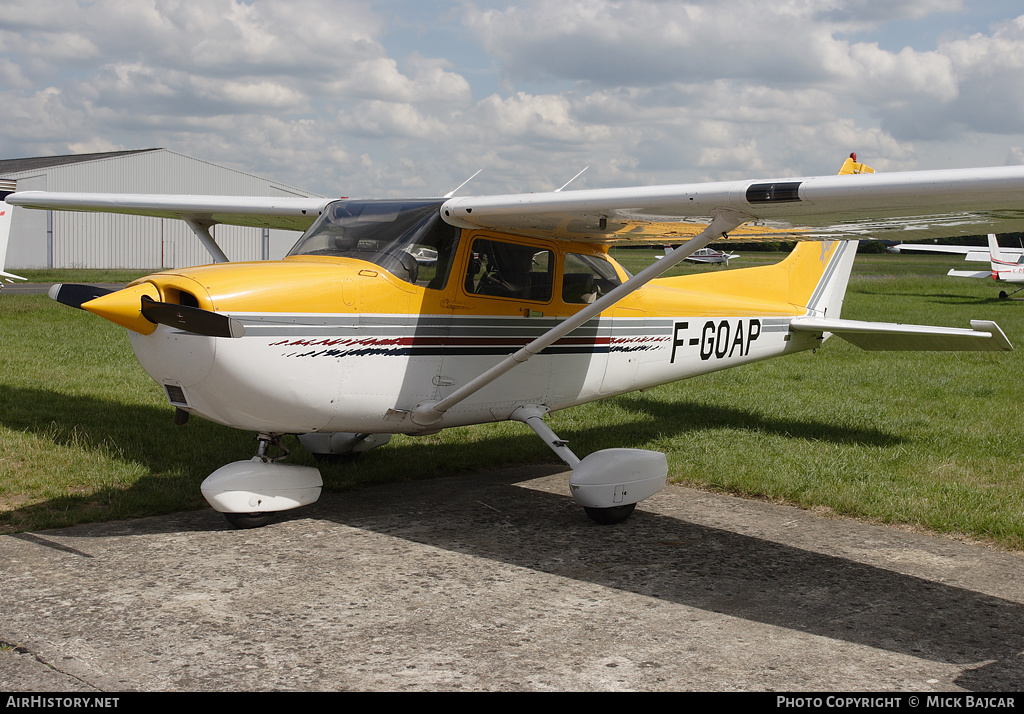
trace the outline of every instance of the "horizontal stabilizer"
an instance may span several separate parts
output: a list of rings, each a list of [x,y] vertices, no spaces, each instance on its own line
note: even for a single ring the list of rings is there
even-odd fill
[[[978,271],[962,270],[954,270],[956,269],[948,271],[947,276],[973,278],[990,278],[994,275],[991,270]]]
[[[201,223],[273,228],[289,230],[304,230],[310,226],[330,200],[322,198],[231,196],[140,194],[68,193],[36,191],[20,191],[7,197],[6,202],[11,205],[39,209],[117,213],[165,218],[189,219]]]
[[[1006,351],[1014,349],[996,322],[971,320],[972,329],[968,329],[848,320],[801,317],[793,320],[789,325],[792,330],[807,332],[832,333],[865,350],[877,351],[886,350],[913,351]]]
[[[965,261],[970,262],[982,262],[989,263],[991,260],[991,255],[989,251],[980,249],[978,250],[970,251],[966,254]]]

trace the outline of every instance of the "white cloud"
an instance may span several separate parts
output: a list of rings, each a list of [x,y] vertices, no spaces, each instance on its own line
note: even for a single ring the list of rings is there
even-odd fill
[[[371,100],[357,105],[351,113],[344,113],[340,118],[340,123],[351,131],[375,137],[414,138],[426,138],[441,139],[446,138],[447,126],[439,119],[425,115],[412,104]]]
[[[555,189],[586,165],[592,166],[572,187],[833,172],[851,150],[882,171],[943,163],[1000,164],[1017,156],[1024,143],[1024,16],[1008,8],[994,27],[959,0],[782,0],[769,4],[747,0],[575,0],[472,3],[442,12],[403,0],[373,2],[318,0],[12,0],[0,16],[0,100],[5,107],[6,132],[0,139],[0,155],[8,157],[82,151],[87,147],[139,148],[161,146],[325,193],[372,195],[445,193],[482,166],[485,170],[466,190],[480,192]],[[912,28],[932,43],[892,41],[891,28]]]
[[[329,84],[328,89],[332,95],[343,97],[365,98],[396,102],[447,103],[465,104],[471,101],[471,90],[468,82],[461,76],[446,70],[441,63],[417,61],[413,77],[400,72],[396,59],[385,57],[379,57],[358,62],[344,76]]]

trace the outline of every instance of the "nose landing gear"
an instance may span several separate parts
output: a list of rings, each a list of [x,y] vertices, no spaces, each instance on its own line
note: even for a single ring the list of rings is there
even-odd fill
[[[278,511],[288,510],[313,503],[319,498],[323,482],[320,472],[316,468],[278,463],[291,453],[281,444],[281,434],[260,433],[257,437],[260,443],[255,457],[248,461],[237,461],[220,468],[205,479],[201,487],[203,495],[213,508],[222,513],[231,525],[237,528],[251,528],[263,526],[270,522]],[[271,450],[279,451],[279,455],[270,456]]]

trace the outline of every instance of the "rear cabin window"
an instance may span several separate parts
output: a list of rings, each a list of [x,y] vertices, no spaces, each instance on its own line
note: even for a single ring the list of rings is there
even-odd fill
[[[622,282],[611,263],[597,256],[570,253],[566,255],[562,280],[562,301],[571,304],[590,304]]]

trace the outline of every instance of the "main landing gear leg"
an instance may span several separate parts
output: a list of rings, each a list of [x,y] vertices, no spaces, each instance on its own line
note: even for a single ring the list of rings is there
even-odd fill
[[[217,470],[203,482],[201,489],[204,496],[214,509],[222,513],[231,525],[237,528],[253,528],[265,525],[272,521],[276,512],[310,504],[318,500],[322,486],[320,471],[311,467],[281,464],[276,463],[288,457],[290,452],[281,442],[281,434],[260,433],[257,438],[259,442],[256,456],[252,460],[234,462]]]
[[[607,525],[619,523],[627,519],[633,512],[637,502],[654,494],[664,486],[667,478],[667,460],[663,453],[636,449],[607,449],[593,453],[581,460],[568,447],[567,442],[559,438],[542,419],[549,409],[538,405],[519,407],[512,415],[512,419],[524,422],[534,430],[557,455],[573,469],[570,479],[570,490],[574,499],[596,523]]]

